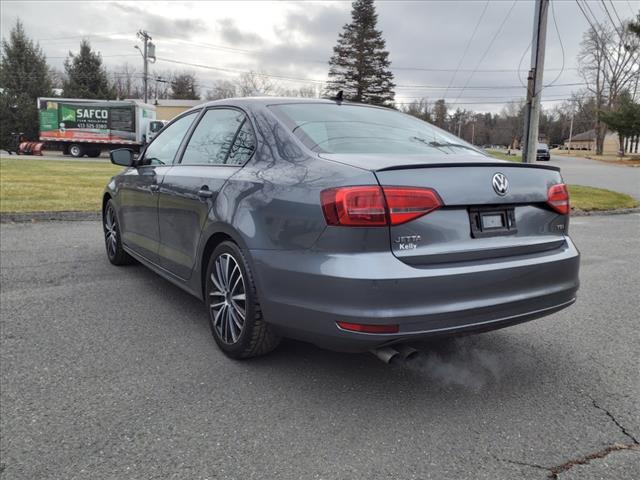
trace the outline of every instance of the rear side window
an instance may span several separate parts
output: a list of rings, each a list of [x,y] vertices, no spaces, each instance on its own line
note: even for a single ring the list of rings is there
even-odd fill
[[[195,129],[184,152],[181,163],[189,165],[240,165],[245,163],[249,158],[255,147],[253,133],[244,113],[231,109],[211,109],[206,112]]]
[[[186,133],[199,112],[195,111],[182,117],[166,127],[149,145],[145,151],[143,161],[143,165],[167,165],[172,163]]]
[[[290,104],[273,105],[269,107],[291,130],[299,139],[313,151],[331,153],[378,153],[401,154],[465,154],[486,155],[470,144],[428,123],[392,109],[333,103],[298,103]]]
[[[248,161],[255,149],[255,138],[250,124],[247,118],[245,119],[238,133],[229,153],[227,164],[242,165]]]

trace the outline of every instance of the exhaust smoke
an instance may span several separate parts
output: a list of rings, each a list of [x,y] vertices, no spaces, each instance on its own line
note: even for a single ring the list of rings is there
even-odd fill
[[[421,354],[404,363],[406,368],[426,375],[433,381],[446,386],[455,386],[464,387],[476,391],[480,390],[489,383],[499,381],[503,368],[499,356],[495,353],[472,345],[470,339],[462,339],[446,340],[446,351],[442,351],[441,345],[422,345]]]

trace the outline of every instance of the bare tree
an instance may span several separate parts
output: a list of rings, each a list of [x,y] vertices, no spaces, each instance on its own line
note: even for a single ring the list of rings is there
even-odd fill
[[[239,96],[245,97],[255,95],[268,95],[277,92],[279,86],[263,72],[250,71],[243,74],[236,80],[236,84]]]
[[[578,60],[580,73],[595,99],[595,112],[594,127],[596,134],[596,154],[601,155],[603,151],[604,139],[606,132],[606,126],[602,121],[602,114],[611,111],[620,93],[626,89],[630,88],[640,74],[638,59],[638,51],[639,39],[629,31],[628,25],[624,26],[622,30],[618,31],[607,25],[596,24],[584,33]]]
[[[118,99],[135,98],[139,98],[139,94],[141,90],[138,85],[141,83],[141,74],[133,67],[126,62],[115,69],[112,73],[114,80],[114,86],[116,90],[116,95]]]
[[[404,113],[408,114],[423,120],[431,122],[432,120],[432,116],[431,107],[427,98],[422,98],[420,99],[414,100],[407,105],[404,105],[401,110]]]
[[[176,72],[172,70],[154,70],[149,77],[149,88],[151,92],[149,96],[155,99],[168,99],[171,94],[171,80],[176,74]]]
[[[208,100],[215,100],[235,97],[237,94],[237,90],[236,86],[233,82],[226,80],[218,80],[213,83],[213,88],[207,91],[206,98]]]
[[[317,92],[315,87],[311,86],[305,86],[298,88],[287,88],[279,89],[278,95],[289,97],[316,98],[317,96]]]

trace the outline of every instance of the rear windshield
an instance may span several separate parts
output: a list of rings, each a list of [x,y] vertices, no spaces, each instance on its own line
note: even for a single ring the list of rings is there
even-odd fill
[[[269,107],[307,147],[316,152],[335,153],[442,154],[469,154],[486,155],[470,144],[430,124],[411,116],[389,109],[345,104],[299,103],[275,105]]]

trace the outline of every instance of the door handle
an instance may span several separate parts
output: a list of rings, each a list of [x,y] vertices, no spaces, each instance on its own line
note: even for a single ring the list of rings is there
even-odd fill
[[[205,186],[197,192],[197,195],[202,198],[211,198],[214,196],[214,192],[208,189],[209,188]]]
[[[160,185],[156,184],[151,184],[149,188],[152,193],[155,192],[159,191],[160,187]]]

